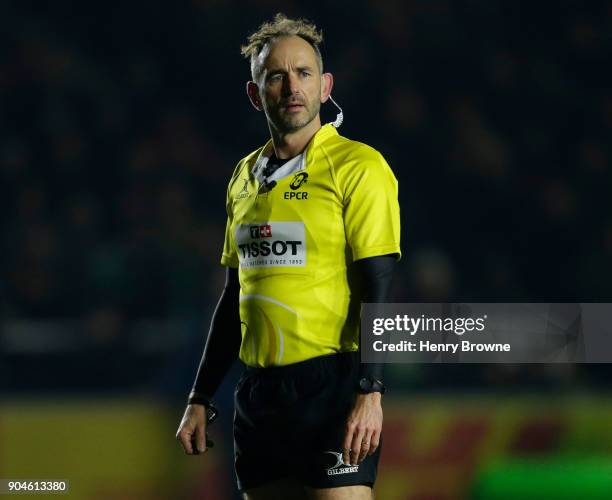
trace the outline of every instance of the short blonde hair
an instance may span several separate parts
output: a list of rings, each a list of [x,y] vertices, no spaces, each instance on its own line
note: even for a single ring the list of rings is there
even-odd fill
[[[318,30],[314,24],[305,19],[290,19],[281,13],[277,13],[272,22],[264,22],[259,29],[248,37],[248,43],[241,46],[241,54],[246,58],[250,58],[252,79],[255,81],[261,76],[261,69],[257,65],[257,59],[261,52],[267,44],[281,37],[288,36],[299,36],[309,43],[315,51],[318,60],[320,72],[323,73],[323,63],[319,45],[323,40],[322,30]]]

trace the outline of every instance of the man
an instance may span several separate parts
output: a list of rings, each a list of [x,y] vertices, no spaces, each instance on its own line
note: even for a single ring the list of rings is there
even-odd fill
[[[241,50],[251,63],[252,81],[247,82],[247,92],[252,105],[266,116],[272,140],[239,162],[227,188],[227,225],[221,263],[227,267],[225,287],[211,323],[209,337],[177,436],[188,455],[206,451],[206,410],[227,369],[237,357],[247,366],[236,387],[234,426],[236,477],[244,499],[253,500],[297,498],[370,500],[381,448],[382,408],[382,365],[359,363],[360,302],[385,302],[394,261],[400,257],[397,181],[383,157],[373,148],[340,136],[332,124],[321,125],[319,109],[329,99],[333,84],[332,74],[324,73],[319,47],[322,37],[314,25],[278,14],[271,23],[264,23]]]

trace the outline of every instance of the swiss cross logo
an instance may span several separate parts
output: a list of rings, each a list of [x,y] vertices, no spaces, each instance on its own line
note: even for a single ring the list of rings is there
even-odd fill
[[[262,225],[249,226],[251,238],[255,239],[260,238],[268,238],[272,237],[271,225],[267,224]]]

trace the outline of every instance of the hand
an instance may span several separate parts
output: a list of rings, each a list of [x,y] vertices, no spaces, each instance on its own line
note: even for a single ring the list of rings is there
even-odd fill
[[[206,406],[199,404],[187,405],[186,409],[176,435],[177,440],[179,441],[188,455],[196,455],[207,451],[206,442],[206,427],[207,423],[206,416]]]
[[[357,394],[354,403],[347,420],[343,449],[343,459],[345,464],[349,464],[356,465],[364,460],[366,456],[374,453],[378,447],[382,428],[383,416],[381,404],[381,394],[377,392],[367,394]]]

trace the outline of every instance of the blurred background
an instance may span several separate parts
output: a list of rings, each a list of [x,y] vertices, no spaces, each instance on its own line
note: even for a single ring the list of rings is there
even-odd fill
[[[238,50],[248,35],[277,12],[313,20],[324,31],[323,66],[335,75],[334,97],[345,112],[341,134],[372,145],[383,153],[399,179],[404,259],[398,264],[393,296],[397,302],[610,302],[612,297],[612,1],[338,1],[334,2],[197,0],[174,2],[4,2],[0,6],[0,351],[0,478],[68,478],[73,499],[235,499],[231,431],[233,385],[241,367],[236,366],[218,393],[221,416],[211,431],[217,447],[204,457],[186,457],[174,439],[223,281],[220,259],[225,221],[225,189],[236,162],[268,140],[265,117],[252,109],[244,91],[250,68]],[[610,366],[395,365],[388,368],[389,395],[385,396],[385,440],[377,490],[379,499],[428,500],[527,498],[609,498],[612,490]],[[336,109],[325,103],[321,121],[333,121]]]

